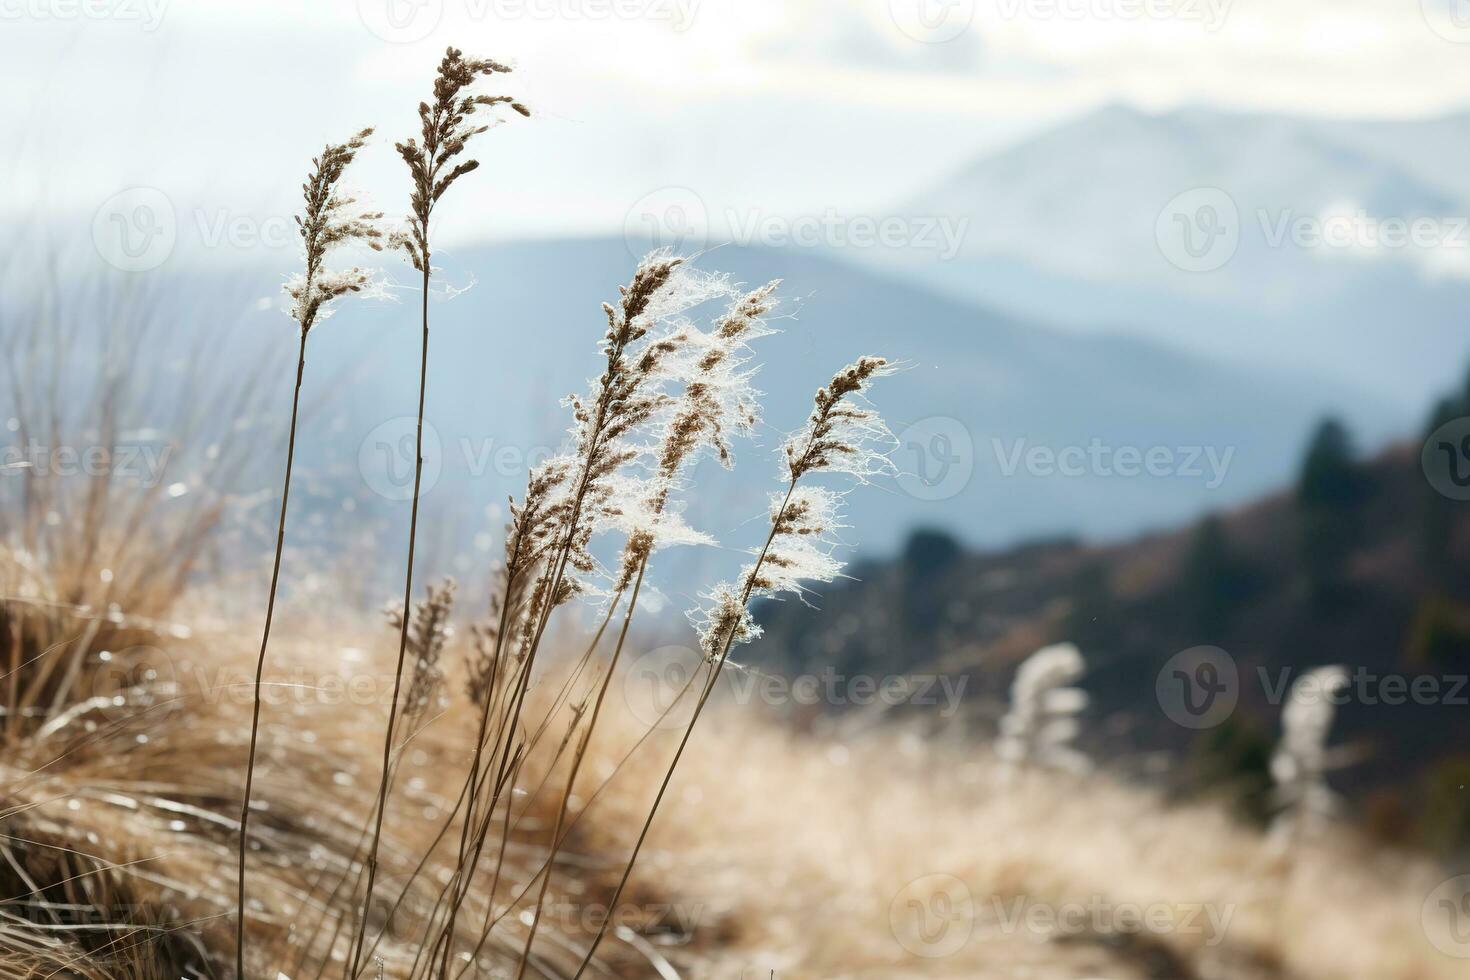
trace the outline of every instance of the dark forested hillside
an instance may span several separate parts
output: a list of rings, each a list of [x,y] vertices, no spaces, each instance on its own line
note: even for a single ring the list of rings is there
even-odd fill
[[[1405,444],[1367,461],[1355,459],[1349,432],[1329,420],[1304,449],[1297,485],[1248,507],[1214,515],[1185,528],[1106,547],[1056,539],[998,553],[967,553],[943,532],[917,530],[899,560],[855,568],[855,580],[832,587],[816,599],[821,615],[797,603],[767,604],[759,613],[771,641],[761,649],[791,672],[830,668],[844,674],[936,673],[966,680],[964,711],[979,735],[992,731],[1018,661],[1044,644],[1070,639],[1087,657],[1090,704],[1081,744],[1105,766],[1170,771],[1180,790],[1230,791],[1259,816],[1269,810],[1267,766],[1286,684],[1310,667],[1340,662],[1355,672],[1332,735],[1346,763],[1330,781],[1352,801],[1354,814],[1388,834],[1407,834],[1434,847],[1454,846],[1470,835],[1470,591],[1470,506],[1434,489],[1421,462],[1421,446]],[[1173,656],[1200,645],[1221,648],[1236,667],[1237,708],[1217,724],[1192,729],[1172,722],[1154,695],[1160,675]],[[1442,402],[1425,433],[1470,412],[1469,396]]]

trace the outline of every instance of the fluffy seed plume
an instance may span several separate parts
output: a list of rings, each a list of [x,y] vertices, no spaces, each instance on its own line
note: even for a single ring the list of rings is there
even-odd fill
[[[732,645],[757,639],[760,631],[749,612],[750,599],[791,593],[804,598],[806,581],[831,582],[842,572],[843,564],[834,555],[841,523],[841,493],[819,486],[797,486],[803,476],[822,471],[845,473],[861,480],[891,469],[891,462],[878,445],[889,430],[875,411],[857,402],[874,379],[890,372],[886,359],[866,356],[841,371],[816,394],[814,408],[806,426],[788,438],[783,447],[782,476],[789,486],[784,494],[772,495],[770,529],[766,544],[742,572],[741,585],[722,584],[707,594],[708,605],[689,614],[708,658],[721,660]]]
[[[571,455],[563,462],[554,460],[569,474],[556,507],[560,553],[575,574],[564,577],[550,596],[551,582],[540,584],[531,599],[533,611],[562,603],[586,588],[598,566],[589,549],[592,536],[602,530],[627,529],[634,515],[647,511],[643,484],[626,473],[628,467],[648,453],[637,438],[669,410],[675,399],[665,390],[678,373],[676,366],[695,332],[683,315],[687,310],[728,291],[722,280],[696,272],[666,249],[650,253],[639,264],[630,283],[620,287],[619,303],[602,306],[608,324],[600,345],[606,366],[585,395],[566,399],[573,415]]]
[[[1001,721],[997,753],[1013,770],[1031,765],[1080,773],[1090,769],[1089,760],[1070,745],[1080,731],[1077,716],[1087,705],[1087,692],[1069,685],[1084,674],[1086,667],[1081,651],[1070,642],[1045,647],[1035,652],[1022,663],[1012,684],[1010,708]]]
[[[510,72],[512,68],[487,59],[466,59],[460,50],[449,46],[439,66],[432,102],[420,102],[421,142],[413,137],[394,145],[408,167],[414,184],[407,231],[394,236],[393,244],[404,249],[416,270],[423,272],[428,269],[431,255],[428,239],[429,220],[434,207],[451,185],[462,176],[478,168],[478,160],[466,159],[455,162],[472,138],[488,130],[489,125],[477,125],[470,120],[478,110],[504,105],[523,116],[531,115],[526,107],[508,96],[478,94],[465,91],[481,76]]]
[[[429,706],[438,698],[444,675],[439,664],[444,648],[453,632],[449,623],[457,588],[456,581],[446,577],[439,585],[429,585],[425,599],[415,602],[408,627],[408,646],[413,658],[413,671],[404,707],[404,718],[411,730]],[[396,632],[403,628],[403,606],[396,603],[385,610],[387,625]]]
[[[326,270],[324,263],[331,249],[354,242],[380,251],[383,246],[383,234],[378,226],[383,214],[359,209],[357,200],[341,191],[340,182],[347,167],[372,133],[372,129],[364,129],[342,144],[329,144],[313,162],[313,169],[302,187],[304,202],[303,212],[295,217],[304,252],[304,272],[290,279],[283,288],[291,300],[288,311],[305,335],[314,324],[330,315],[330,304],[345,294],[371,292],[376,289],[373,274],[363,269]]]
[[[712,452],[725,468],[733,468],[732,438],[749,437],[759,420],[758,392],[750,385],[755,371],[744,369],[750,358],[750,342],[773,332],[763,319],[778,304],[774,294],[780,282],[774,281],[736,298],[708,332],[687,329],[682,335],[681,365],[675,370],[684,390],[670,405],[654,457],[655,475],[648,481],[641,498],[625,506],[624,523],[628,534],[614,591],[624,590],[656,548],[678,543],[713,543],[710,539],[689,529],[677,516],[667,512],[669,496],[677,486],[680,472],[704,451]]]
[[[749,383],[754,373],[743,369],[750,359],[748,343],[773,332],[763,320],[777,305],[775,293],[780,281],[773,281],[738,298],[708,333],[692,336],[688,346],[695,355],[682,396],[661,444],[658,461],[659,475],[670,480],[705,447],[712,451],[726,469],[733,467],[730,437],[747,437],[760,419],[756,393]]]
[[[1326,782],[1326,773],[1339,765],[1326,744],[1336,713],[1334,700],[1349,684],[1347,668],[1327,665],[1304,673],[1292,686],[1282,716],[1282,736],[1271,762],[1271,771],[1276,787],[1276,800],[1281,809],[1275,827],[1278,834],[1291,833],[1310,825],[1320,825],[1338,810],[1338,798]]]
[[[814,408],[806,425],[788,437],[783,447],[788,479],[794,482],[809,472],[826,471],[846,473],[861,480],[893,470],[888,454],[895,439],[878,414],[863,404],[863,394],[873,379],[892,373],[893,369],[882,357],[863,357],[836,374],[830,382],[816,393]]]

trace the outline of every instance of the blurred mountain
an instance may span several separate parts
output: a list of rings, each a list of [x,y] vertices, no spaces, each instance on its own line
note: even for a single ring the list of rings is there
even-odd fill
[[[882,352],[905,367],[878,387],[874,398],[900,439],[895,457],[904,475],[850,496],[850,538],[868,554],[894,553],[912,526],[944,526],[972,545],[994,547],[1057,532],[1107,539],[1171,525],[1260,495],[1285,480],[1311,424],[1328,411],[1340,412],[1370,446],[1406,430],[1414,416],[1352,385],[1326,379],[1309,365],[1250,368],[1199,356],[1148,338],[1063,331],[941,294],[901,278],[855,267],[813,250],[723,247],[699,257],[699,264],[751,284],[784,279],[781,334],[760,341],[758,385],[769,394],[759,445],[738,447],[739,467],[730,475],[710,464],[695,476],[688,517],[737,549],[753,544],[766,493],[775,487],[775,449],[783,434],[804,422],[815,388],[857,355]],[[622,238],[511,243],[441,252],[442,284],[432,296],[423,573],[485,569],[498,545],[508,495],[522,493],[527,466],[560,446],[569,420],[558,400],[599,372],[597,343],[606,325],[600,307],[627,280],[637,260]],[[393,289],[397,301],[348,303],[310,336],[298,461],[296,543],[311,560],[341,553],[347,535],[355,579],[376,568],[389,581],[397,569],[370,556],[396,553],[407,521],[419,340],[415,290]],[[118,287],[86,286],[71,291],[76,316],[95,305],[120,321],[154,322],[149,361],[175,374],[200,371],[202,391],[228,392],[232,381],[255,376],[274,387],[249,417],[234,422],[260,449],[239,487],[264,537],[273,526],[269,503],[278,489],[278,457],[265,442],[274,433],[283,440],[295,352],[294,328],[281,312],[277,285],[289,265],[202,270],[182,262]],[[669,581],[729,574],[739,559],[728,552],[700,548],[661,562]],[[7,317],[29,316],[16,294],[10,296]],[[200,411],[236,411],[225,399]],[[379,583],[362,583],[375,598]]]
[[[902,214],[970,220],[961,252],[948,261],[934,250],[907,248],[868,253],[866,259],[952,293],[1023,315],[1076,328],[1118,330],[1253,364],[1299,364],[1364,387],[1402,405],[1416,404],[1422,389],[1447,383],[1470,349],[1463,316],[1470,300],[1470,182],[1456,162],[1470,152],[1470,119],[1460,116],[1420,121],[1356,122],[1238,114],[1191,107],[1156,116],[1113,105],[984,158],[898,210]]]
[[[814,389],[859,354],[882,353],[907,367],[881,383],[873,398],[901,438],[896,458],[906,475],[850,497],[852,536],[866,548],[892,552],[912,525],[948,526],[969,542],[993,545],[1060,530],[1104,538],[1167,525],[1258,495],[1283,480],[1309,427],[1322,412],[1339,409],[1376,440],[1409,424],[1378,398],[1299,369],[1249,370],[1200,358],[1142,338],[1073,335],[941,296],[902,280],[860,270],[809,251],[725,247],[698,261],[748,284],[783,278],[782,334],[760,341],[758,385],[768,393],[762,447],[740,447],[737,470],[697,472],[689,517],[742,548],[775,482],[775,449],[781,435],[805,421]],[[435,509],[459,502],[475,515],[523,489],[524,462],[559,444],[568,420],[556,401],[599,371],[597,343],[605,324],[600,308],[628,278],[635,261],[621,239],[501,244],[443,255],[446,282],[475,285],[451,302],[434,302],[428,417],[438,442],[439,472],[429,499]],[[302,441],[318,471],[357,480],[359,465],[392,462],[404,482],[412,456],[397,449],[414,409],[418,335],[411,301],[401,304],[352,306],[314,336],[309,375],[332,394]],[[360,492],[355,517],[384,511],[382,499]],[[266,328],[284,336],[290,327],[276,319]]]

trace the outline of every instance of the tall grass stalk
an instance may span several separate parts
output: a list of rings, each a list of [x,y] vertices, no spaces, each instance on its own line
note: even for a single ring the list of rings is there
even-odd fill
[[[304,213],[296,218],[304,249],[305,272],[285,287],[292,300],[290,312],[298,327],[299,344],[282,494],[264,626],[254,674],[250,736],[238,836],[236,939],[236,977],[244,980],[246,916],[246,863],[250,809],[258,740],[261,705],[260,695],[280,576],[297,433],[308,336],[313,326],[330,314],[330,305],[343,295],[365,291],[371,284],[371,275],[359,269],[331,273],[322,266],[331,249],[354,241],[381,249],[381,234],[374,224],[381,214],[352,212],[354,200],[338,191],[344,172],[373,130],[366,128],[344,143],[327,146],[313,162],[313,169],[303,187],[305,202]]]
[[[738,595],[725,586],[711,592],[712,607],[705,615],[702,636],[708,667],[706,682],[662,780],[607,906],[616,909],[671,781],[699,719],[712,695],[734,643],[753,640],[760,632],[750,616],[749,605],[754,596],[801,591],[800,579],[807,577],[829,581],[841,567],[810,544],[835,529],[836,496],[822,490],[798,499],[798,482],[810,472],[841,471],[861,478],[887,465],[886,455],[872,450],[871,441],[887,437],[887,431],[876,414],[849,401],[861,394],[874,378],[889,371],[885,359],[867,356],[841,371],[816,394],[816,405],[806,427],[788,440],[784,448],[787,488],[772,512],[768,534],[753,563],[746,568]],[[574,976],[576,980],[586,971],[606,933],[609,917],[603,919]]]
[[[468,122],[481,109],[506,105],[525,117],[530,111],[509,97],[465,93],[479,77],[511,71],[508,67],[487,59],[465,59],[462,52],[450,46],[439,65],[432,102],[419,103],[422,145],[412,137],[394,146],[408,168],[413,184],[407,230],[395,236],[395,244],[402,248],[421,277],[421,330],[418,399],[415,434],[415,462],[403,602],[405,611],[411,606],[423,463],[423,425],[428,374],[429,330],[428,302],[432,271],[429,239],[433,209],[454,182],[480,165],[473,158],[454,162],[472,138],[490,128]],[[373,900],[390,777],[391,762],[411,616],[404,615],[401,627],[393,693],[383,744],[382,762],[372,839],[366,859],[366,888],[351,955],[347,958],[346,977],[359,975],[367,925],[367,912]]]

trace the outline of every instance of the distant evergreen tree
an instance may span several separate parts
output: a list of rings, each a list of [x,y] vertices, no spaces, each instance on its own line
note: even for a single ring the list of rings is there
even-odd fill
[[[1313,599],[1317,601],[1327,601],[1338,592],[1342,579],[1343,567],[1361,537],[1360,511],[1364,496],[1364,478],[1356,463],[1352,440],[1345,426],[1338,420],[1329,418],[1319,424],[1310,441],[1303,462],[1297,489],[1301,558]]]
[[[1451,542],[1458,502],[1446,497],[1425,481],[1423,495],[1425,502],[1419,529],[1419,548],[1424,570],[1431,583],[1440,588],[1450,588],[1453,569]],[[1470,378],[1467,378],[1465,391],[1457,395],[1443,398],[1437,402],[1426,424],[1423,437],[1426,441],[1441,427],[1456,419],[1470,415]]]
[[[1181,574],[1181,607],[1191,627],[1198,632],[1200,642],[1215,642],[1227,628],[1234,614],[1253,591],[1254,579],[1247,567],[1232,555],[1223,522],[1213,514],[1202,521],[1195,531]]]
[[[905,547],[903,559],[908,572],[913,578],[923,580],[949,569],[962,553],[961,545],[951,534],[937,529],[922,528],[912,532]]]
[[[962,591],[963,583],[956,576],[954,581],[945,578],[962,556],[962,547],[953,536],[943,531],[925,528],[914,531],[905,546],[902,559],[901,593],[898,597],[899,635],[909,637],[908,649],[892,651],[906,663],[931,653],[943,639],[943,632],[947,626],[945,613],[953,598]]]
[[[1094,561],[1083,567],[1071,584],[1072,607],[1067,619],[1067,637],[1085,650],[1108,649],[1116,638],[1115,601],[1109,582],[1106,566],[1102,562]]]

